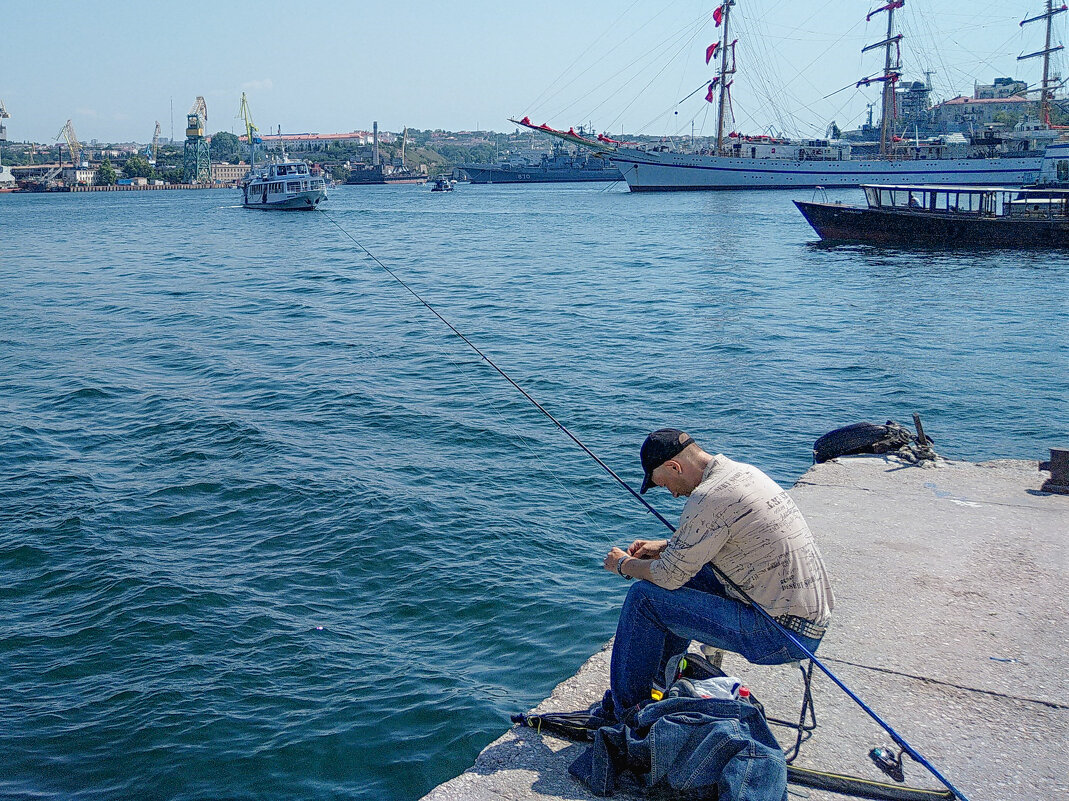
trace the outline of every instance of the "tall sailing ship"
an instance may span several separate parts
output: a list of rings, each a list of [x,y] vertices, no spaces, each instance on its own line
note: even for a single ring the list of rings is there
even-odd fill
[[[1045,58],[1040,104],[1043,126],[1025,133],[1014,152],[1006,148],[992,157],[987,146],[975,150],[963,136],[906,141],[895,132],[896,86],[902,75],[900,52],[902,34],[895,32],[894,13],[905,5],[905,0],[891,0],[867,15],[887,14],[887,38],[863,48],[862,53],[883,49],[885,54],[883,74],[858,81],[858,86],[883,83],[879,154],[872,157],[855,157],[850,143],[833,139],[804,140],[725,133],[733,77],[736,72],[735,44],[729,37],[730,16],[736,0],[723,0],[712,13],[721,36],[707,51],[707,59],[719,58],[718,74],[710,81],[706,99],[717,102],[717,131],[714,147],[694,152],[674,150],[666,146],[641,147],[600,136],[593,142],[571,131],[565,132],[532,124],[527,117],[512,122],[599,150],[619,169],[632,191],[653,191],[856,186],[863,184],[901,184],[936,183],[946,185],[1018,185],[1035,182],[1041,169],[1044,147],[1059,134],[1050,127],[1050,106],[1055,83],[1049,76],[1049,56],[1063,47],[1051,45],[1051,19],[1067,10],[1065,5],[1054,9],[1052,0],[1046,1],[1046,12],[1021,23],[1047,21],[1046,48],[1018,59]]]

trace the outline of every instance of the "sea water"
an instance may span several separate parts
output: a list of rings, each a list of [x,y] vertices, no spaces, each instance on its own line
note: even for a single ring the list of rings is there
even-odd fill
[[[0,796],[31,798],[126,799],[308,798],[413,799],[470,765],[476,754],[611,636],[626,584],[600,567],[608,547],[663,535],[656,520],[339,229],[338,225],[425,299],[627,481],[639,483],[638,446],[649,429],[683,427],[709,450],[754,463],[788,487],[809,467],[813,440],[846,423],[921,418],[939,453],[956,459],[1044,458],[1048,447],[1067,443],[1067,267],[1064,255],[1047,252],[938,252],[822,247],[790,201],[811,191],[630,195],[622,186],[461,186],[451,194],[416,186],[337,188],[319,213],[242,210],[235,190],[0,196],[0,688]],[[648,496],[671,518],[681,504],[656,491]],[[860,203],[858,190],[834,195]]]

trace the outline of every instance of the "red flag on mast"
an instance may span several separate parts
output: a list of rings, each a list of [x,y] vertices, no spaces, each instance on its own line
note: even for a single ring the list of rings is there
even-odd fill
[[[711,60],[715,55],[716,51],[721,43],[719,41],[714,43],[707,47],[706,52],[706,63],[709,64]]]
[[[723,6],[718,6],[713,12],[713,19],[715,23],[715,27],[719,27],[721,25],[723,18]]]
[[[706,96],[706,101],[710,103],[714,102],[714,89],[720,79],[717,77],[710,82]]]

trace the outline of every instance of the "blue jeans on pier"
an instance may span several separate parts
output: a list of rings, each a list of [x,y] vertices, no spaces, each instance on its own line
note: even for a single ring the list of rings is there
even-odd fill
[[[686,650],[690,639],[740,654],[752,663],[766,665],[781,664],[804,658],[804,654],[783,635],[780,630],[752,607],[740,601],[727,597],[724,586],[716,577],[711,567],[707,565],[686,584],[675,590],[668,590],[646,581],[636,581],[629,590],[621,612],[611,657],[610,686],[617,719],[622,719],[626,711],[649,697],[654,679],[661,676],[667,659]],[[813,653],[819,645],[820,640],[792,632],[795,639]]]

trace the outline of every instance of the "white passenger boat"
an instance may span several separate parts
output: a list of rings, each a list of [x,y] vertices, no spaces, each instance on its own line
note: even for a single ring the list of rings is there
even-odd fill
[[[302,161],[288,160],[283,149],[281,161],[272,162],[260,167],[256,167],[256,144],[263,142],[252,120],[246,98],[243,92],[239,112],[246,125],[246,140],[249,146],[251,168],[241,181],[243,196],[243,205],[247,208],[290,210],[314,210],[326,197],[326,183],[324,177],[311,175],[308,165]]]
[[[246,208],[293,210],[314,210],[326,197],[324,178],[310,175],[308,166],[305,162],[287,160],[277,163],[272,163],[249,172],[242,181],[243,203]]]

